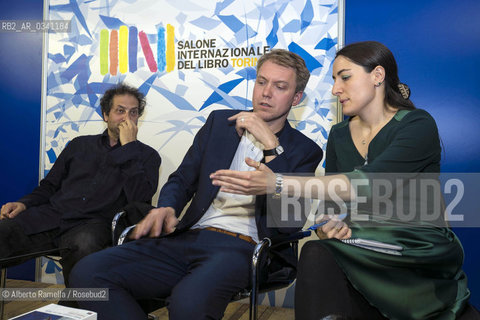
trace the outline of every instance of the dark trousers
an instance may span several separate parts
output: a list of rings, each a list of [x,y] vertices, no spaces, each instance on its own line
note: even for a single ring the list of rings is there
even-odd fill
[[[385,319],[377,309],[370,305],[366,299],[353,287],[345,275],[343,271],[336,262],[333,255],[327,248],[323,246],[321,241],[309,241],[303,246],[300,257],[295,290],[295,320],[318,320],[331,315],[338,316],[338,319],[359,320],[363,319],[368,320]]]
[[[109,224],[96,222],[81,224],[59,235],[59,230],[55,229],[34,234],[27,235],[19,224],[13,219],[4,219],[0,221],[0,257],[4,258],[46,250],[60,247],[70,249],[60,252],[62,269],[65,285],[69,286],[68,278],[73,267],[80,259],[89,254],[100,250],[111,245],[111,228]]]
[[[72,286],[87,288],[109,288],[109,301],[78,301],[81,308],[92,310],[98,313],[100,319],[146,319],[146,315],[136,300],[155,298],[167,298],[167,305],[170,319],[221,319],[230,299],[240,290],[247,287],[254,245],[238,238],[208,230],[192,230],[185,232],[160,238],[133,241],[117,247],[113,247],[91,255],[79,261],[73,270],[70,278]]]

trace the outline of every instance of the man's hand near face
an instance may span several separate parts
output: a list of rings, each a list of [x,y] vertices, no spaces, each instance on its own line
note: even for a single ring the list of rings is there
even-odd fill
[[[251,133],[258,141],[264,145],[265,149],[272,149],[278,146],[278,139],[264,120],[259,117],[255,112],[240,112],[227,119],[231,121],[236,121],[236,127],[237,133],[241,136],[245,130]]]
[[[236,121],[236,127],[237,133],[241,136],[244,132],[246,130],[254,136],[259,142],[263,144],[265,150],[274,149],[279,145],[278,139],[267,123],[254,112],[241,112],[227,119],[231,121]],[[267,163],[274,159],[276,155],[271,156],[265,156],[265,163]]]
[[[138,140],[137,139],[138,128],[137,126],[133,121],[126,117],[125,121],[121,122],[118,127],[119,129],[119,140],[122,146],[130,142]]]

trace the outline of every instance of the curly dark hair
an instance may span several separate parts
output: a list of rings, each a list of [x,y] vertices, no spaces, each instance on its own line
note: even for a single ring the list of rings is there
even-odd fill
[[[123,83],[118,83],[120,84],[115,85],[109,89],[105,91],[105,92],[100,101],[102,116],[105,114],[109,115],[112,105],[114,96],[119,95],[130,95],[136,98],[138,102],[138,112],[140,117],[143,113],[146,105],[146,100],[145,95],[136,88]]]

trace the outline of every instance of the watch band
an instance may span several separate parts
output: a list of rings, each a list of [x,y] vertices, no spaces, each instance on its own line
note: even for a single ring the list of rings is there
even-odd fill
[[[265,157],[268,156],[277,156],[281,154],[284,150],[282,146],[280,145],[275,148],[266,150],[263,150],[263,153]]]

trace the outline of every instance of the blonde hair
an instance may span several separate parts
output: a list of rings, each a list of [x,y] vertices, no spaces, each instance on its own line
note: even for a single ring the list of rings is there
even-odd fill
[[[257,65],[257,74],[261,67],[266,61],[271,61],[279,65],[290,68],[294,69],[296,74],[296,92],[303,92],[308,82],[310,75],[310,73],[306,66],[305,61],[299,55],[284,49],[275,49],[265,54],[258,60]]]

